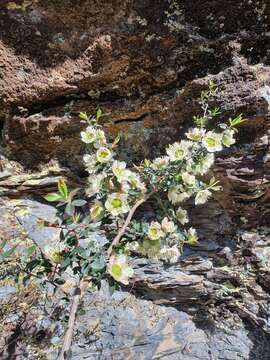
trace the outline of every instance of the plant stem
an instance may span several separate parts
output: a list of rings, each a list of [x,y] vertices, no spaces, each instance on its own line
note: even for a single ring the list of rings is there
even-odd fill
[[[69,358],[70,353],[70,349],[72,342],[73,332],[76,316],[76,315],[80,302],[89,283],[90,282],[83,279],[82,279],[76,289],[74,294],[70,312],[67,330],[65,334],[62,348],[60,354],[58,358],[60,360],[65,360]]]
[[[147,196],[137,201],[134,205],[129,212],[124,224],[115,237],[112,242],[110,246],[107,251],[108,258],[111,256],[113,249],[120,241],[126,230],[134,214],[138,207],[144,203],[150,196],[150,195]]]

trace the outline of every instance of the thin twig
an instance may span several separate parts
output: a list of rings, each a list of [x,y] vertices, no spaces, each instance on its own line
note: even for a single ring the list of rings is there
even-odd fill
[[[119,231],[117,235],[116,235],[107,251],[108,259],[111,255],[113,250],[113,247],[117,245],[120,241],[126,230],[134,214],[138,207],[146,201],[148,197],[145,197],[136,202],[129,212],[124,224]]]
[[[75,325],[76,312],[77,314],[78,307],[86,289],[89,283],[90,282],[82,279],[80,282],[78,287],[76,288],[71,307],[68,324],[67,330],[65,334],[62,348],[60,354],[58,358],[60,360],[65,360],[69,358],[70,353],[70,349],[72,342],[74,323]]]

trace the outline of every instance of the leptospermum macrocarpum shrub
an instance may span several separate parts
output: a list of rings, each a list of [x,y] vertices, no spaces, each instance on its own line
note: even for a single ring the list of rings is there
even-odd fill
[[[50,194],[45,198],[49,201],[58,203],[59,215],[58,226],[61,230],[58,243],[48,246],[44,255],[51,268],[57,267],[57,275],[61,274],[69,268],[82,279],[89,277],[93,284],[99,284],[101,279],[108,275],[116,281],[127,285],[133,272],[129,264],[129,257],[132,252],[148,257],[156,258],[169,263],[177,262],[185,245],[194,247],[198,242],[198,237],[195,229],[189,226],[189,218],[186,206],[187,199],[199,206],[206,203],[213,193],[221,188],[213,176],[207,183],[203,180],[215,162],[215,153],[234,144],[237,125],[244,121],[241,116],[231,119],[226,123],[218,124],[214,130],[209,127],[219,114],[219,109],[209,110],[208,100],[215,95],[217,90],[212,82],[207,91],[202,92],[200,100],[203,114],[193,118],[195,126],[187,131],[184,139],[167,146],[163,156],[152,160],[144,160],[140,165],[128,166],[124,161],[119,160],[117,150],[120,139],[118,136],[113,142],[109,142],[100,123],[102,112],[98,110],[95,117],[89,118],[86,113],[80,113],[80,118],[86,125],[81,134],[81,140],[85,145],[84,166],[89,175],[85,191],[86,197],[80,199],[78,190],[70,191],[64,181],[59,182],[58,193]],[[150,222],[142,215],[137,215],[135,220],[131,213],[133,206],[147,202],[156,204],[153,209],[155,218]],[[128,223],[113,249],[111,243],[129,217]]]

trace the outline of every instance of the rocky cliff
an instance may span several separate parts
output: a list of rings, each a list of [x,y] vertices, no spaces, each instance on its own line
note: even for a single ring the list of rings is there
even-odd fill
[[[121,293],[109,299],[103,294],[106,304],[97,309],[86,301],[86,314],[79,329],[74,359],[141,359],[246,359],[265,360],[270,359],[269,293],[270,289],[269,254],[270,230],[269,226],[270,180],[270,70],[269,63],[270,27],[270,3],[266,0],[135,0],[52,0],[12,1],[2,0],[0,4],[0,125],[2,129],[0,176],[0,193],[3,200],[0,234],[12,238],[18,226],[23,226],[30,234],[35,230],[27,225],[30,220],[17,224],[5,214],[15,199],[31,199],[37,205],[30,207],[32,214],[43,205],[36,202],[41,195],[53,189],[59,176],[66,176],[71,184],[82,183],[84,175],[80,164],[83,151],[79,137],[81,126],[78,117],[80,110],[92,114],[99,105],[105,114],[103,118],[108,134],[122,133],[122,154],[129,161],[160,155],[165,144],[180,137],[190,124],[193,115],[199,112],[198,96],[212,79],[219,88],[218,96],[212,105],[220,108],[224,118],[242,113],[247,120],[240,129],[236,146],[220,154],[213,170],[223,185],[223,191],[208,206],[192,210],[192,221],[199,230],[202,241],[197,250],[186,254],[178,266],[165,269],[159,264],[137,262],[137,271],[132,288],[132,300],[126,300],[127,294]],[[9,336],[14,337],[21,317],[11,329]],[[7,356],[20,357],[14,345]],[[25,337],[29,332],[26,327],[19,330]],[[90,324],[94,323],[94,330],[89,331]],[[28,354],[25,358],[39,358]]]

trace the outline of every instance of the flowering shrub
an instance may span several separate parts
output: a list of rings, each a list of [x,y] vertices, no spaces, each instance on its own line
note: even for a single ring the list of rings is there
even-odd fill
[[[209,110],[209,99],[215,95],[217,90],[211,82],[207,91],[202,92],[200,99],[202,115],[193,117],[194,126],[185,133],[185,138],[166,147],[163,156],[131,166],[119,159],[117,152],[120,136],[110,143],[106,137],[101,124],[102,111],[98,110],[95,116],[90,118],[86,113],[80,113],[81,120],[86,124],[81,134],[81,141],[85,144],[84,166],[89,175],[84,189],[69,190],[64,180],[58,182],[58,192],[46,195],[46,201],[57,203],[58,215],[56,224],[45,224],[59,229],[60,233],[59,240],[41,250],[36,244],[25,250],[23,257],[25,268],[26,278],[33,275],[56,285],[64,283],[64,273],[74,274],[80,280],[87,279],[92,286],[99,286],[102,278],[107,277],[120,283],[127,285],[133,273],[129,260],[132,253],[170,263],[177,262],[183,251],[183,246],[196,246],[199,240],[196,230],[189,225],[187,202],[200,206],[206,203],[220,187],[216,178],[207,176],[215,160],[215,153],[235,143],[236,126],[244,121],[241,116],[231,119],[226,123],[219,123],[214,130],[212,123],[220,113],[218,109]],[[142,207],[146,202],[151,211],[147,211]],[[10,256],[10,251],[0,256],[5,257]]]
[[[117,149],[120,138],[118,137],[112,142],[108,141],[100,123],[102,113],[99,109],[95,117],[89,118],[86,113],[80,113],[80,118],[87,125],[81,133],[81,139],[87,149],[83,159],[85,168],[89,175],[85,190],[86,200],[78,197],[78,190],[69,192],[67,185],[63,181],[59,183],[58,193],[50,194],[45,198],[49,201],[57,201],[61,214],[58,225],[62,229],[59,243],[46,250],[46,256],[51,262],[56,264],[59,274],[70,267],[75,274],[79,274],[80,278],[90,277],[92,282],[98,284],[101,278],[108,274],[116,281],[127,285],[133,272],[127,261],[130,254],[135,253],[148,257],[156,258],[169,263],[177,262],[183,250],[183,245],[194,246],[198,245],[198,237],[195,229],[189,226],[189,218],[186,206],[187,200],[194,201],[195,206],[205,204],[215,191],[221,189],[213,176],[207,183],[204,179],[215,161],[215,153],[235,143],[236,126],[244,121],[240,116],[218,125],[216,130],[209,129],[209,124],[219,113],[219,109],[209,110],[208,99],[216,94],[216,87],[210,82],[209,89],[201,94],[200,102],[203,110],[203,115],[192,118],[197,127],[190,128],[185,134],[186,138],[167,146],[164,156],[151,160],[145,160],[137,166],[130,166],[117,158]],[[149,221],[143,212],[134,216],[135,210],[146,202],[152,205],[153,212]]]

